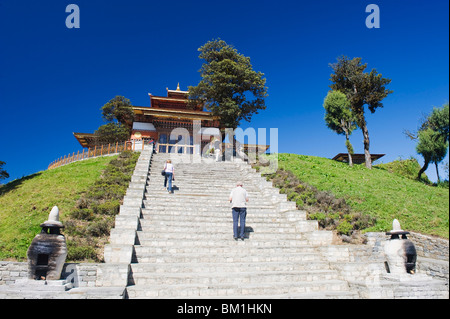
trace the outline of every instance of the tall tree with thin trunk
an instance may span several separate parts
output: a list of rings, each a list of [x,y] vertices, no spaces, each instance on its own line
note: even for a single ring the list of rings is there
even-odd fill
[[[362,131],[364,142],[365,164],[367,168],[371,169],[372,163],[370,152],[370,140],[365,113],[365,106],[367,106],[371,113],[375,113],[376,109],[383,107],[382,100],[394,91],[392,91],[385,88],[392,80],[385,78],[374,69],[369,73],[363,71],[367,68],[367,64],[362,64],[359,57],[351,59],[345,56],[338,58],[336,63],[330,65],[334,72],[331,76],[330,80],[334,83],[330,85],[331,90],[340,91],[345,94],[350,103],[351,110],[356,118],[356,122]]]
[[[346,139],[346,144],[349,160],[349,165],[353,166],[352,156],[353,152],[353,147],[350,142],[349,137],[356,128],[356,119],[350,108],[350,104],[344,93],[337,91],[329,91],[324,101],[323,105],[326,111],[325,120],[327,127],[339,134],[345,135]]]
[[[427,169],[430,163],[435,163],[438,182],[440,182],[440,179],[438,165],[445,157],[448,151],[449,139],[449,103],[440,108],[434,107],[432,113],[426,116],[420,121],[421,123],[417,133],[411,132],[407,130],[404,131],[405,135],[414,140],[418,140],[418,144],[416,146],[416,150],[424,159],[424,164],[418,174],[418,178],[420,181],[422,175]]]
[[[438,165],[445,157],[447,153],[448,146],[448,142],[443,135],[429,127],[418,132],[418,143],[416,146],[416,150],[419,154],[423,156],[424,160],[424,165],[421,169],[418,174],[418,179],[421,180],[421,175],[425,172],[428,167],[429,163],[435,163],[438,182],[440,181]]]

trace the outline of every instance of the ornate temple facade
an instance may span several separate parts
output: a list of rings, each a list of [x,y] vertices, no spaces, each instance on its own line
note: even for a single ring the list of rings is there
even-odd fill
[[[198,136],[203,146],[211,141],[211,136],[220,134],[219,127],[219,121],[209,112],[205,112],[202,105],[190,105],[188,102],[188,91],[181,91],[178,83],[177,90],[169,90],[167,87],[167,97],[155,96],[149,93],[150,101],[150,107],[142,107],[134,106],[135,119],[133,125],[131,139],[141,139],[148,140],[153,139],[157,144],[159,152],[171,152],[192,154],[194,151],[194,137]],[[208,128],[210,135],[204,135]],[[176,150],[172,150],[175,144],[178,145]]]
[[[133,144],[155,142],[157,152],[169,153],[192,154],[204,154],[207,147],[216,151],[219,147],[222,153],[233,146],[228,143],[222,144],[223,138],[219,124],[218,118],[213,116],[211,112],[205,112],[202,105],[194,105],[188,101],[188,91],[181,91],[178,83],[177,90],[170,90],[166,88],[167,92],[167,96],[156,96],[149,93],[150,101],[150,106],[146,107],[142,106],[132,106],[135,116],[132,128],[130,139]],[[91,133],[73,133],[76,138],[82,147],[87,148],[93,148],[95,145],[95,135]],[[270,145],[241,144],[243,152],[247,152],[251,149],[264,153]]]
[[[135,118],[132,124],[131,140],[137,140],[147,142],[154,141],[159,152],[172,152],[190,154],[194,153],[194,139],[196,136],[200,139],[197,143],[201,142],[202,148],[209,143],[214,136],[220,137],[219,122],[210,112],[205,112],[202,105],[192,105],[188,103],[188,91],[181,91],[178,83],[177,90],[169,90],[167,87],[167,96],[156,96],[149,93],[150,101],[150,107],[138,106],[133,106],[132,108],[135,114]],[[86,148],[95,146],[95,135],[90,133],[73,133],[81,146]],[[174,150],[175,144],[177,149]]]

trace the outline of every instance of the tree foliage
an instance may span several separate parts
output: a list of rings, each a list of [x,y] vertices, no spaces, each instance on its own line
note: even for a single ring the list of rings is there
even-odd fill
[[[9,174],[3,169],[3,167],[6,163],[2,161],[0,161],[0,180],[4,179],[9,178]]]
[[[200,52],[199,59],[205,60],[200,71],[202,79],[198,85],[189,87],[189,97],[192,103],[202,103],[205,109],[212,112],[213,115],[219,118],[221,128],[231,128],[236,129],[242,120],[249,122],[254,114],[258,114],[259,110],[265,110],[265,98],[267,94],[266,80],[263,73],[254,71],[249,58],[241,54],[231,45],[220,39],[216,39],[208,42],[197,50]]]
[[[444,107],[439,108],[435,107],[432,112],[428,119],[428,126],[438,133],[440,135],[441,135],[444,140],[448,142],[449,140],[449,105],[448,103],[443,106]]]
[[[98,145],[103,144],[113,143],[126,141],[130,137],[134,116],[134,112],[130,100],[122,96],[117,96],[112,99],[101,108],[103,119],[108,122],[108,123],[99,127],[97,131],[95,131],[96,138],[96,142]]]
[[[330,80],[334,83],[330,85],[331,90],[339,91],[345,94],[350,103],[351,108],[356,120],[357,125],[361,128],[363,134],[364,140],[365,163],[367,168],[372,168],[372,163],[370,153],[370,139],[365,116],[365,106],[367,106],[371,113],[375,113],[376,109],[383,107],[382,100],[394,91],[392,91],[385,88],[392,80],[384,78],[373,68],[370,73],[364,72],[368,64],[362,64],[360,57],[349,59],[346,55],[338,58],[336,63],[330,65],[334,72],[331,76]]]
[[[336,132],[337,134],[346,136],[346,145],[348,153],[350,166],[354,165],[352,161],[353,147],[350,142],[349,137],[356,128],[356,118],[352,111],[350,107],[350,103],[347,98],[345,94],[339,91],[329,91],[324,101],[323,105],[326,111],[325,120],[327,127]]]
[[[120,143],[125,141],[129,139],[130,135],[129,130],[127,126],[120,123],[113,122],[100,126],[95,132],[96,140],[96,144],[99,145],[119,142]]]
[[[134,114],[130,100],[122,96],[117,96],[112,99],[101,108],[104,120],[108,122],[112,122],[116,121],[121,124],[127,125],[130,129],[134,119]]]
[[[421,175],[425,172],[431,162],[435,164],[438,181],[440,181],[438,165],[445,158],[447,154],[449,143],[449,103],[440,108],[435,107],[431,113],[421,124],[417,135],[408,132],[407,135],[417,139],[418,141],[416,148],[417,153],[423,156],[424,160],[424,165],[418,173],[418,179],[421,179]]]
[[[436,131],[430,128],[423,130],[418,132],[418,144],[416,145],[416,149],[417,153],[423,156],[425,164],[419,172],[418,177],[420,179],[422,174],[428,167],[429,163],[435,163],[436,167],[438,180],[439,180],[438,164],[444,159],[447,153],[448,143],[443,136]]]

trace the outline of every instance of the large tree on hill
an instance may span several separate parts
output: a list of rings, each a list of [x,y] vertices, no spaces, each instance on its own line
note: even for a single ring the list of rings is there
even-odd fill
[[[427,169],[430,163],[435,163],[438,182],[440,181],[438,165],[445,157],[447,153],[449,144],[449,103],[440,108],[435,107],[431,113],[422,120],[417,133],[405,131],[405,134],[410,138],[414,140],[418,140],[418,144],[416,146],[416,150],[424,159],[424,164],[418,174],[418,178],[420,181],[422,175]]]
[[[418,132],[418,143],[416,146],[416,150],[419,154],[423,156],[424,160],[424,165],[420,170],[418,174],[418,178],[420,181],[422,173],[426,171],[430,163],[435,163],[436,170],[438,181],[440,181],[438,165],[446,156],[448,147],[448,143],[443,136],[436,131],[430,128],[428,128]]]
[[[134,118],[134,114],[130,100],[122,96],[117,96],[108,102],[101,108],[103,119],[108,123],[99,127],[95,132],[97,144],[106,144],[126,141],[130,136]]]
[[[372,114],[379,108],[383,107],[381,101],[394,91],[392,91],[385,88],[392,80],[385,78],[374,69],[369,73],[364,72],[368,64],[362,64],[359,57],[351,59],[345,56],[338,58],[336,63],[330,65],[334,72],[331,76],[330,80],[334,83],[330,85],[331,90],[340,91],[345,94],[350,103],[351,108],[356,120],[357,125],[361,128],[364,140],[365,166],[370,169],[372,166],[372,162],[370,154],[370,140],[369,133],[365,116],[365,107],[366,105]]]
[[[6,163],[2,161],[0,161],[0,180],[4,179],[9,178],[9,174],[3,169],[3,165],[7,164]]]
[[[434,107],[432,112],[428,119],[427,124],[431,128],[435,131],[439,133],[445,141],[449,142],[449,102],[442,107],[441,108],[435,107]]]
[[[218,117],[220,122],[220,127],[222,131],[226,128],[236,129],[242,120],[249,122],[253,115],[266,108],[265,103],[265,98],[267,94],[266,80],[263,73],[254,71],[249,58],[241,54],[231,45],[220,39],[216,39],[208,42],[197,50],[200,52],[199,58],[204,60],[200,73],[202,78],[198,86],[189,86],[189,98],[192,103],[202,103],[205,109],[212,112],[213,115]],[[234,136],[232,138],[234,142]]]
[[[356,123],[356,119],[350,108],[350,104],[345,94],[339,91],[329,91],[324,101],[323,105],[326,111],[325,120],[327,127],[334,131],[340,135],[345,135],[346,139],[346,145],[349,158],[349,165],[353,166],[352,156],[353,152],[353,148],[348,137],[352,134],[353,130],[357,128]]]

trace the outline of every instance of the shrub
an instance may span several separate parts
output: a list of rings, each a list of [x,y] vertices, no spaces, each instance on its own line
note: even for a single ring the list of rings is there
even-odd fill
[[[88,226],[86,230],[87,234],[96,237],[100,237],[105,235],[109,235],[112,224],[109,220],[105,220],[101,219],[102,220],[97,220],[93,222]]]
[[[351,231],[352,231],[353,227],[348,221],[344,220],[337,225],[336,229],[339,234],[346,235],[350,235]]]
[[[67,259],[70,260],[96,260],[97,262],[97,254],[94,247],[87,245],[81,245],[78,243],[68,241],[67,244],[68,248],[68,252]]]
[[[88,208],[79,208],[70,212],[69,215],[71,218],[80,220],[89,221],[94,219],[94,214],[92,210]]]
[[[120,205],[120,204],[119,200],[111,200],[113,201],[108,201],[103,203],[92,205],[92,209],[94,214],[109,215],[114,216],[119,213]]]

